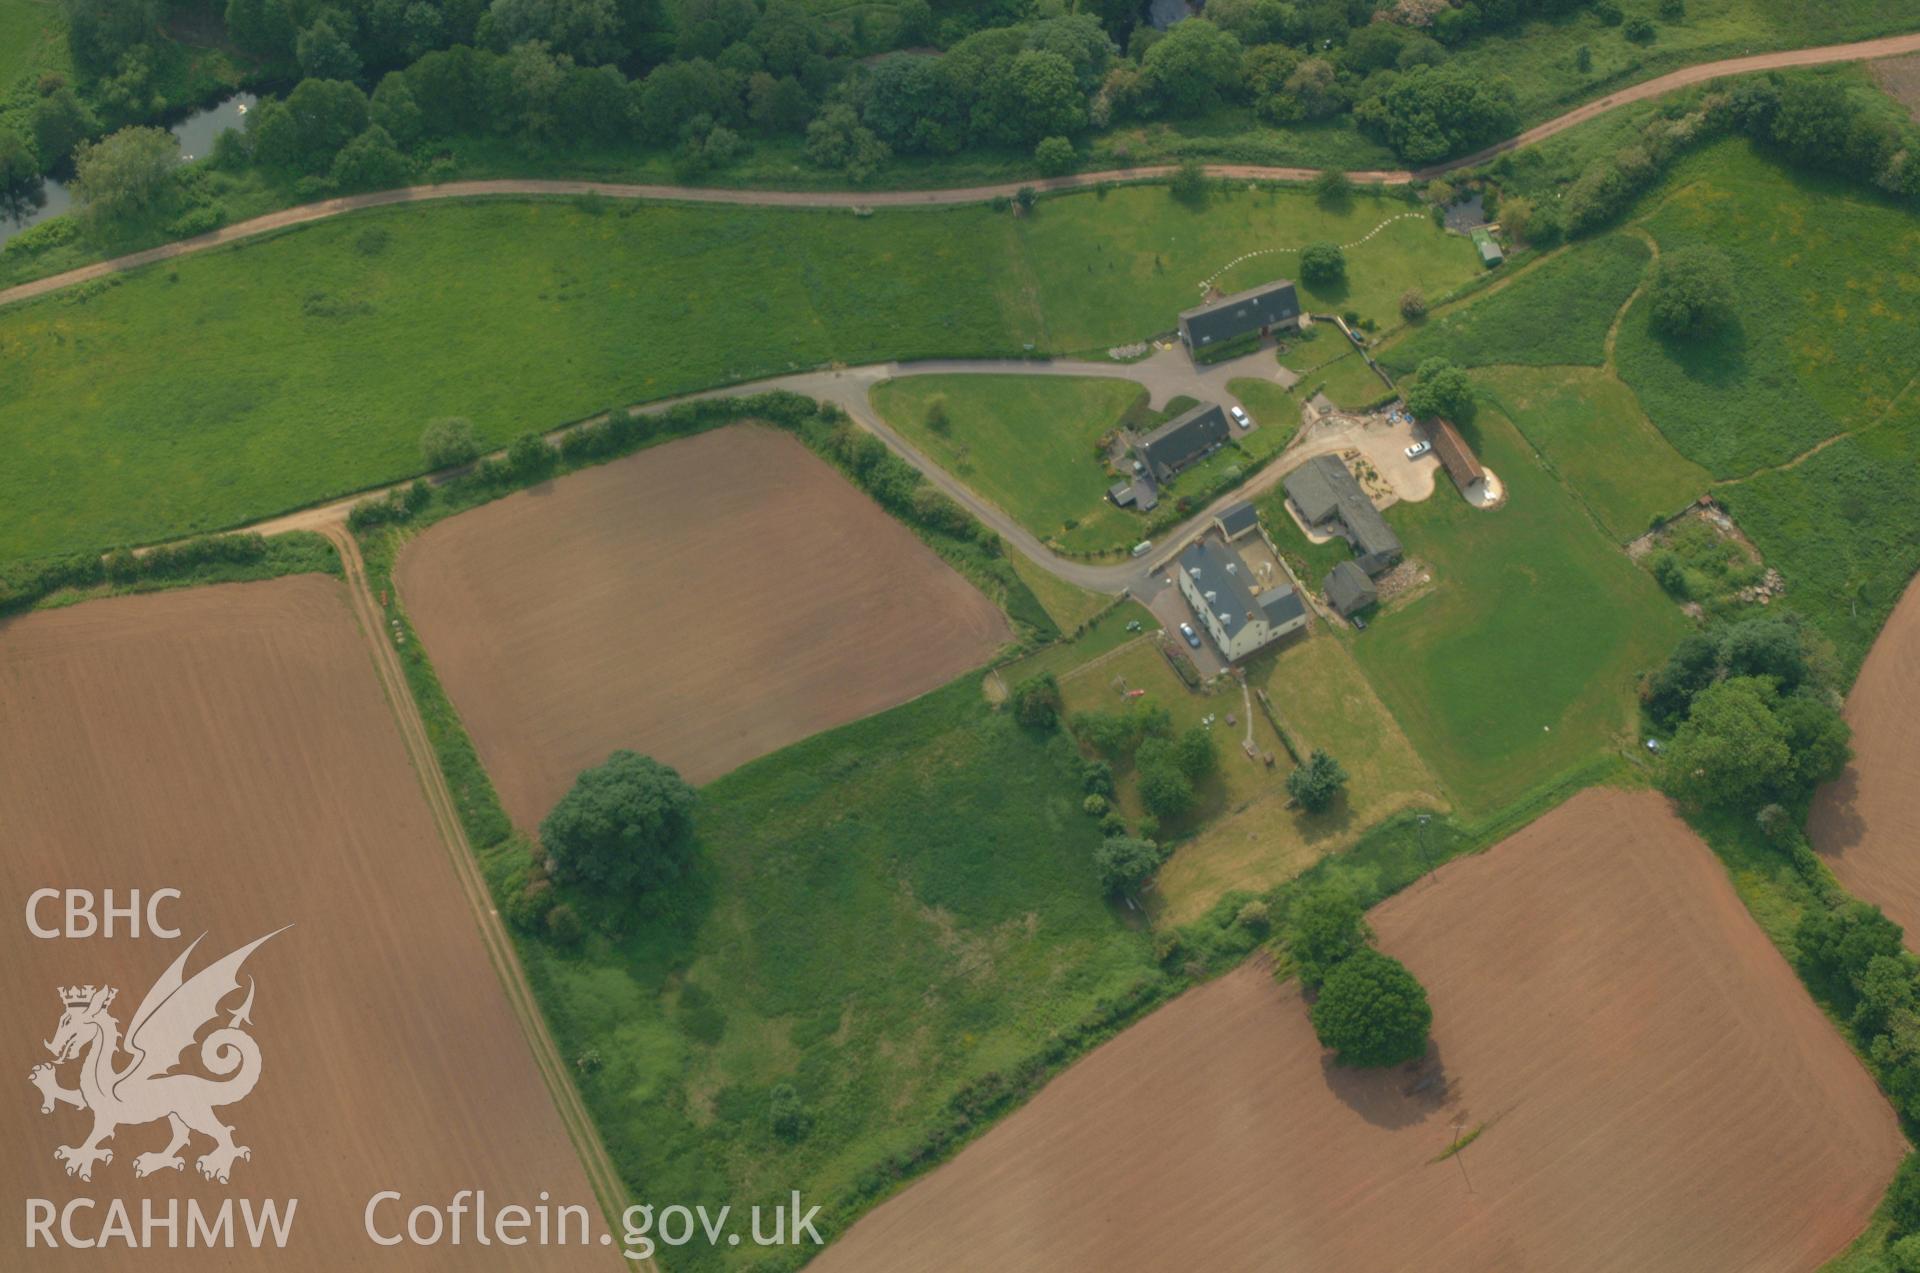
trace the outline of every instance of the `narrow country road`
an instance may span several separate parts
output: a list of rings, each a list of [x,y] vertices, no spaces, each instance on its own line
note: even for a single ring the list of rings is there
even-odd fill
[[[631,410],[644,418],[680,403],[784,390],[839,407],[1005,540],[1009,545],[1053,575],[1082,588],[1111,595],[1126,593],[1146,603],[1167,586],[1162,573],[1164,551],[1151,552],[1140,560],[1101,564],[1058,555],[997,505],[966,486],[884,421],[871,405],[870,392],[880,382],[901,376],[935,374],[1002,374],[1098,377],[1130,380],[1146,390],[1151,404],[1162,406],[1177,395],[1233,404],[1226,382],[1238,378],[1272,378],[1275,364],[1266,349],[1210,366],[1195,366],[1181,348],[1161,350],[1133,364],[1078,360],[929,360],[800,372],[651,402]],[[352,507],[412,482],[401,482],[233,529],[271,535],[297,530],[317,531],[339,540]],[[1287,467],[1276,459],[1157,539],[1163,549],[1182,542],[1229,504],[1258,497],[1278,483]],[[1317,452],[1306,438],[1296,438],[1285,451],[1303,456]],[[430,475],[429,481],[446,481],[464,468]],[[546,434],[555,443],[576,424]]]
[[[28,299],[77,283],[272,232],[360,210],[414,202],[477,197],[602,195],[609,198],[768,207],[825,208],[924,207],[980,202],[1030,187],[1043,192],[1073,190],[1111,182],[1142,181],[1165,177],[1174,171],[1171,164],[1087,173],[1033,181],[930,190],[805,192],[555,180],[509,179],[454,182],[336,198],[266,214],[200,235],[0,290],[0,305]],[[1766,70],[1881,58],[1920,51],[1919,32],[1867,41],[1754,55],[1692,66],[1621,89],[1471,155],[1418,170],[1368,170],[1348,174],[1357,182],[1395,184],[1426,180],[1538,142],[1616,108],[1708,80]],[[1209,165],[1211,176],[1236,180],[1311,180],[1319,171],[1311,168],[1241,165]]]

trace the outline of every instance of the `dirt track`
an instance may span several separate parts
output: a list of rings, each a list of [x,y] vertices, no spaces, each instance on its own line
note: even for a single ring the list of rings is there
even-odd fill
[[[790,437],[766,428],[733,426],[667,444],[507,497],[434,526],[403,550],[395,575],[400,594],[510,814],[521,827],[533,828],[582,771],[621,747],[654,755],[698,784],[791,742],[900,703],[982,664],[1011,634],[999,609],[857,489]]]
[[[1872,1081],[1744,910],[1719,863],[1655,795],[1591,790],[1482,856],[1452,864],[1372,913],[1382,947],[1406,961],[1431,991],[1437,1049],[1420,1071],[1365,1075],[1326,1065],[1297,992],[1252,964],[1185,996],[1090,1055],[951,1163],[862,1219],[809,1270],[905,1273],[967,1267],[1071,1273],[1122,1268],[1295,1269],[1326,1273],[1405,1269],[1543,1273],[1814,1269],[1862,1230],[1906,1147],[1892,1112]],[[1485,1127],[1458,1160],[1439,1158],[1460,1132]]]
[[[1906,930],[1908,947],[1920,949],[1920,785],[1914,781],[1920,770],[1920,578],[1909,586],[1876,640],[1849,695],[1845,714],[1853,729],[1856,758],[1841,778],[1821,789],[1815,801],[1811,824],[1812,841],[1850,893],[1878,905]]]
[[[24,1198],[110,1197],[300,1199],[292,1244],[282,1253],[174,1251],[107,1259],[118,1268],[287,1271],[613,1268],[612,1256],[572,1249],[376,1248],[362,1234],[362,1208],[383,1188],[442,1204],[460,1188],[485,1188],[497,1202],[537,1203],[541,1191],[588,1208],[598,1233],[600,1209],[484,952],[337,580],[308,576],[93,602],[0,623],[0,834],[11,847],[0,868],[13,921],[5,938],[13,1095],[0,1105],[9,1211],[21,1217]],[[165,1143],[165,1125],[122,1127],[90,1185],[64,1177],[51,1151],[82,1137],[84,1116],[68,1108],[45,1116],[24,1078],[61,1013],[55,986],[87,981],[117,985],[121,1026],[177,951],[205,930],[193,967],[291,922],[246,965],[259,984],[252,1018],[263,1055],[262,1082],[249,1098],[222,1111],[252,1153],[227,1188],[206,1182],[190,1173],[133,1180],[134,1155]],[[185,897],[171,909],[182,939],[35,941],[20,921],[29,892],[47,886],[105,889],[179,887]],[[33,1269],[100,1268],[100,1253],[34,1252]]]
[[[1171,174],[1172,165],[1160,165],[982,186],[912,191],[812,192],[690,187],[649,184],[514,179],[460,182],[398,189],[337,198],[271,213],[187,239],[0,290],[0,306],[78,283],[274,231],[372,207],[448,198],[598,194],[613,198],[780,207],[845,208],[933,206],[982,202],[1029,186],[1042,191],[1072,190],[1117,181],[1151,180]],[[1418,170],[1371,170],[1349,173],[1355,181],[1396,184],[1429,179],[1538,142],[1619,107],[1712,79],[1773,69],[1871,59],[1920,52],[1920,33],[1845,44],[1777,52],[1701,64],[1633,85],[1468,156]],[[1311,180],[1319,170],[1296,167],[1243,165],[1208,165],[1210,175],[1233,180]]]

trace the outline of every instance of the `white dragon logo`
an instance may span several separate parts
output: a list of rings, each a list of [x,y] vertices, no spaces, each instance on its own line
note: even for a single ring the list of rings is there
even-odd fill
[[[90,1181],[95,1163],[112,1163],[112,1150],[102,1147],[121,1125],[168,1120],[172,1136],[165,1149],[136,1156],[135,1177],[185,1168],[181,1153],[195,1131],[215,1141],[214,1148],[196,1161],[201,1176],[227,1184],[235,1160],[252,1157],[212,1111],[244,1099],[255,1087],[262,1071],[259,1044],[239,1027],[249,1025],[255,987],[249,977],[245,1001],[231,1011],[227,1025],[211,1031],[199,1046],[200,1063],[218,1079],[173,1072],[201,1029],[219,1015],[221,1002],[239,989],[238,971],[249,954],[285,928],[251,942],[186,979],[185,963],[201,939],[188,946],[149,991],[129,1023],[123,1048],[118,1021],[107,1012],[118,992],[110,986],[62,988],[64,1011],[53,1039],[45,1045],[56,1059],[33,1068],[28,1079],[43,1095],[42,1114],[62,1104],[92,1111],[93,1129],[82,1145],[57,1147],[55,1157],[66,1164],[66,1174]],[[56,1067],[81,1058],[77,1089],[61,1088]],[[119,1069],[114,1062],[123,1049],[132,1059]]]

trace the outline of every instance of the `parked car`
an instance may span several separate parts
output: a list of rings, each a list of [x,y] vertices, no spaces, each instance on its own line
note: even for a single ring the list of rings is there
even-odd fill
[[[1183,622],[1179,628],[1182,636],[1190,646],[1196,649],[1200,648],[1201,642],[1192,626]]]
[[[1131,551],[1131,556],[1137,558],[1145,555],[1152,549],[1153,541],[1147,540],[1139,543],[1134,546]]]
[[[1242,429],[1251,429],[1252,421],[1246,412],[1240,406],[1233,406],[1229,408],[1229,413],[1236,425]]]
[[[1406,458],[1416,459],[1430,452],[1432,448],[1430,442],[1421,441],[1405,449]]]
[[[1145,473],[1145,467],[1143,462],[1137,459],[1132,462],[1132,471],[1137,475]]]

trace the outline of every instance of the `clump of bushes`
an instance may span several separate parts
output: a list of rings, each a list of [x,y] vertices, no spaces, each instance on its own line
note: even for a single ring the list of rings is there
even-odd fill
[[[1432,1017],[1425,990],[1402,964],[1370,947],[1371,936],[1358,901],[1345,890],[1328,885],[1303,893],[1296,899],[1288,919],[1286,942],[1291,963],[1306,988],[1318,992],[1310,1013],[1316,1035],[1342,1064],[1363,1067],[1393,1066],[1420,1057],[1426,1049]]]

